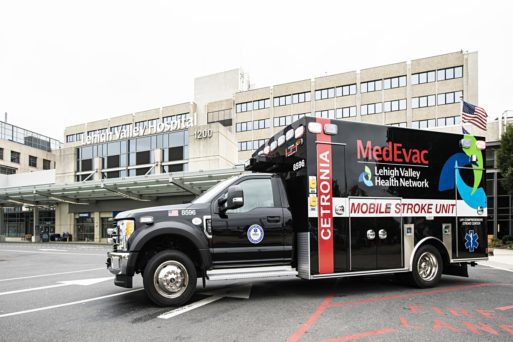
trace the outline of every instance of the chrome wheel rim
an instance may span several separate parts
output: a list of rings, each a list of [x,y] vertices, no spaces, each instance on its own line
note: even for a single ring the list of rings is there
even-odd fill
[[[428,252],[424,252],[420,257],[417,264],[417,272],[421,279],[425,281],[432,281],[436,276],[438,272],[438,267],[439,267],[437,258],[432,253]]]
[[[162,296],[168,298],[176,298],[182,295],[185,291],[188,285],[189,279],[188,273],[184,265],[177,261],[172,260],[170,261],[166,261],[159,265],[154,274],[154,286],[157,292]]]

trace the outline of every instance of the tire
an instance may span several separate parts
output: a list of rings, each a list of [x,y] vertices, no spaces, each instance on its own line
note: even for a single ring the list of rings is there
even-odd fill
[[[197,277],[195,266],[189,257],[185,254],[176,250],[166,250],[160,252],[151,258],[144,269],[143,278],[144,289],[147,295],[152,302],[160,306],[179,306],[189,301],[196,289]]]
[[[433,245],[423,245],[416,252],[413,260],[412,271],[410,275],[412,284],[420,288],[427,288],[436,286],[441,279],[443,268],[443,264],[441,256],[438,250]]]

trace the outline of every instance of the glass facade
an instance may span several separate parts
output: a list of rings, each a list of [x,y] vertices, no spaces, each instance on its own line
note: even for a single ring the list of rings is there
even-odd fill
[[[51,151],[56,150],[62,147],[62,143],[57,140],[48,137],[13,125],[0,121],[0,140],[5,140],[12,141],[42,150],[47,151]]]
[[[23,237],[28,234],[33,234],[34,230],[33,223],[33,214],[32,210],[22,207],[6,207],[4,210],[4,221],[5,227],[0,227],[0,235],[4,235],[7,237]],[[40,233],[46,231],[51,234],[55,232],[55,213],[54,208],[47,209],[39,208],[39,219],[36,225],[36,233]]]
[[[188,146],[188,130],[180,131],[111,142],[84,146],[77,148],[76,181],[92,180],[91,174],[94,170],[94,159],[98,157],[101,162],[102,178],[115,178],[154,174],[155,172],[154,164],[156,159],[156,153],[162,153],[161,157],[162,163],[160,173],[179,171],[187,171],[187,160],[189,155]]]
[[[486,155],[486,166],[487,170],[486,181],[486,192],[488,196],[488,234],[493,235],[496,229],[497,237],[501,238],[506,235],[513,235],[513,207],[512,194],[507,192],[502,185],[502,174],[498,171],[496,163],[496,154],[498,146],[488,147]]]

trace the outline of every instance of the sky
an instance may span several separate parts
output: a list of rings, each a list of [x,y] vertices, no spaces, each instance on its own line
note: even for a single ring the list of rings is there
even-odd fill
[[[0,0],[0,121],[8,112],[8,122],[63,141],[64,128],[72,125],[174,104],[193,101],[193,78],[240,67],[249,74],[252,84],[261,87],[372,67],[458,51],[477,51],[479,62],[479,103],[492,118],[512,108],[513,52],[512,1],[443,0],[409,1],[322,1],[285,0],[233,1],[179,1],[89,0],[85,1],[29,0]]]

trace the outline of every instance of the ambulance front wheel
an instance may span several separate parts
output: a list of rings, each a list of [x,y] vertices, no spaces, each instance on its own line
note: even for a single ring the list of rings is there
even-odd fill
[[[443,264],[441,256],[437,248],[431,245],[423,245],[416,252],[413,260],[411,278],[413,284],[420,288],[427,288],[436,286],[441,278],[443,268]]]
[[[189,257],[180,251],[174,250],[164,250],[152,257],[149,261],[144,270],[143,277],[144,290],[151,301],[160,306],[179,306],[189,301],[195,291],[197,278],[196,270],[193,263]]]

